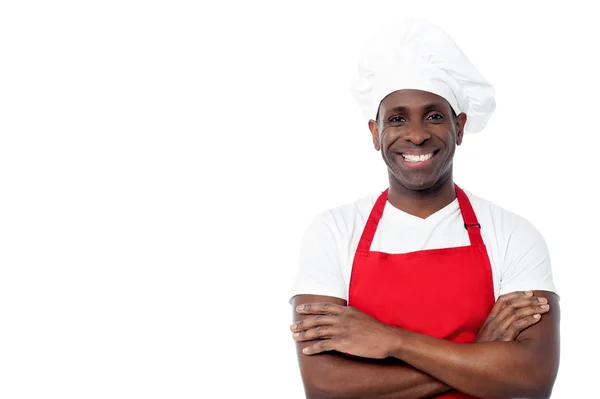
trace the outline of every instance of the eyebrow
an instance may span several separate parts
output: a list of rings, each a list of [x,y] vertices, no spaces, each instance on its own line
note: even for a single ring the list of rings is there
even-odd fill
[[[428,112],[434,110],[445,110],[445,105],[441,103],[437,102],[431,102],[433,103],[428,103],[423,106],[422,109],[424,112]],[[401,113],[408,113],[408,107],[402,106],[399,106],[392,108],[385,113],[385,114],[387,118],[390,114]]]

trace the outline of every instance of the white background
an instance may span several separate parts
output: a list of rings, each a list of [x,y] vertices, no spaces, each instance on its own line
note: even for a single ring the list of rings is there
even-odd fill
[[[546,237],[553,260],[555,280],[562,298],[562,363],[553,398],[594,397],[597,378],[585,361],[598,359],[595,290],[598,284],[598,198],[592,194],[598,181],[598,22],[584,2],[397,1],[219,2],[144,1],[58,2],[5,1],[0,8],[0,398],[165,398],[304,397],[289,327],[292,312],[287,301],[302,233],[315,214],[385,188],[386,171],[347,88],[361,41],[377,25],[403,17],[426,17],[444,27],[489,80],[496,86],[498,108],[485,132],[466,138],[456,155],[455,181],[464,187],[530,219]]]

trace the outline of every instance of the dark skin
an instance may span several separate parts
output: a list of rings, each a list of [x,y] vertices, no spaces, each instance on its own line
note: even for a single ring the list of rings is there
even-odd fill
[[[559,361],[559,324],[560,314],[558,298],[554,293],[534,290],[531,294],[513,293],[500,297],[478,335],[475,344],[458,344],[387,325],[347,305],[344,299],[300,294],[294,298],[294,324],[291,328],[297,343],[300,367],[307,398],[383,398],[390,399],[427,398],[454,389],[482,398],[549,398],[557,374]],[[378,120],[369,122],[375,148],[380,151],[387,166],[390,183],[389,201],[393,206],[424,219],[456,199],[452,176],[452,164],[456,146],[461,144],[467,115],[454,115],[450,106],[444,99],[434,94],[415,90],[402,90],[390,94],[381,102]],[[434,154],[425,167],[413,167],[401,154],[428,156]]]
[[[294,324],[291,328],[296,342],[301,373],[307,398],[312,399],[328,398],[361,399],[366,397],[372,399],[416,399],[427,398],[453,390],[452,386],[388,354],[394,339],[388,332],[391,327],[379,322],[362,312],[347,306],[345,299],[308,295],[299,295],[294,298]],[[540,315],[549,313],[547,300],[530,292],[515,292],[499,297],[491,312],[477,336],[476,342],[505,342],[512,341],[541,320]],[[330,350],[322,345],[337,340],[341,346],[336,349]],[[353,358],[341,353],[355,354]],[[358,342],[360,346],[353,347]],[[386,336],[392,340],[387,341]]]
[[[390,94],[381,103],[377,121],[373,120],[369,121],[369,128],[371,132],[375,149],[381,151],[382,157],[388,168],[389,184],[388,200],[394,207],[418,217],[425,218],[452,202],[456,197],[452,178],[453,162],[456,147],[462,143],[467,116],[463,113],[456,116],[446,99],[431,93],[417,90],[401,90]],[[407,168],[400,155],[405,152],[422,153],[435,153],[431,163],[428,167],[416,170]]]

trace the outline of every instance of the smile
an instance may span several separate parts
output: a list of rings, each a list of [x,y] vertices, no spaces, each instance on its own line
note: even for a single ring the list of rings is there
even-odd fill
[[[415,163],[423,162],[427,161],[433,157],[438,151],[437,150],[430,153],[424,154],[413,154],[401,153],[401,155],[405,161]]]
[[[428,153],[430,154],[421,155],[417,155],[401,154],[406,161],[411,162],[423,162],[429,160],[432,156],[433,158],[433,153]]]

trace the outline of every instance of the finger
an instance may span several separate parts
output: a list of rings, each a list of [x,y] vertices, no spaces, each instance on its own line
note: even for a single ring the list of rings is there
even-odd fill
[[[525,317],[518,320],[511,324],[510,326],[502,336],[502,341],[511,341],[515,339],[522,331],[531,326],[535,324],[541,320],[541,315],[536,313],[536,314]]]
[[[339,314],[346,307],[330,303],[307,303],[297,307],[296,311],[301,314]]]
[[[516,291],[518,292],[513,292],[499,296],[490,314],[491,317],[496,317],[499,313],[505,306],[506,302],[512,301],[520,297],[527,297],[532,296],[533,293],[529,291]]]
[[[535,297],[529,298],[523,298],[512,301],[508,301],[506,305],[499,313],[496,318],[498,320],[504,320],[510,317],[516,316],[514,320],[519,319],[523,309],[533,308],[535,309],[547,311],[548,310],[540,307],[546,305],[547,305],[547,299]]]
[[[506,302],[514,301],[516,299],[524,297],[533,297],[533,291],[518,291],[502,295],[498,298],[490,314],[491,317],[496,317],[505,306]]]
[[[324,315],[314,315],[306,318],[295,323],[290,326],[291,331],[296,332],[307,330],[314,327],[318,326],[329,325],[334,325],[338,321],[338,317],[334,316]]]
[[[519,320],[536,314],[540,315],[549,311],[549,305],[546,304],[542,305],[535,305],[522,308],[515,309],[511,308],[506,308],[501,315],[497,318],[498,322],[497,326],[497,330],[502,333],[506,332],[510,327],[513,324]]]
[[[312,355],[328,351],[336,350],[335,340],[329,339],[324,339],[312,345],[306,347],[301,351],[307,355]]]
[[[319,326],[303,331],[295,332],[293,335],[293,339],[300,342],[304,341],[308,341],[318,339],[328,339],[334,337],[339,331],[331,326]]]
[[[533,297],[519,297],[515,299],[506,300],[503,304],[503,308],[501,311],[509,307],[516,308],[526,307],[529,306],[541,304],[545,304],[548,302],[546,298],[542,297],[537,297],[531,296]]]
[[[509,297],[503,298],[502,302],[497,302],[495,311],[496,311],[495,318],[504,318],[511,310],[509,309],[516,309],[524,307],[531,306],[542,303],[547,303],[547,299],[541,297],[537,297],[520,295],[520,296]]]

